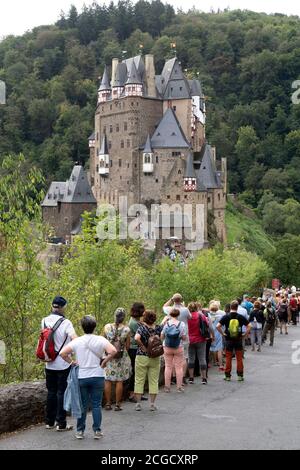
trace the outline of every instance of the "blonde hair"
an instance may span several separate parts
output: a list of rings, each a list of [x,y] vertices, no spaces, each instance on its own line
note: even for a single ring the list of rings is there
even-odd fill
[[[209,306],[210,310],[210,311],[217,312],[220,308],[220,304],[217,302],[211,302]]]

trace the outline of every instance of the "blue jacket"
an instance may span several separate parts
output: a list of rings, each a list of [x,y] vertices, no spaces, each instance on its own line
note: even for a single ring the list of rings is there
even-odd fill
[[[77,418],[81,418],[82,414],[82,405],[81,396],[78,377],[79,366],[75,366],[71,368],[68,378],[68,383],[67,388],[64,395],[64,408],[67,412],[71,412],[72,417]]]

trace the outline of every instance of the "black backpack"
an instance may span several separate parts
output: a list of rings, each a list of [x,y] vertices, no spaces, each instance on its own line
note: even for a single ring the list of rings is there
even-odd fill
[[[267,316],[266,320],[268,324],[275,324],[276,320],[276,314],[274,308],[270,309],[272,310],[268,309],[267,310]]]
[[[200,334],[203,338],[207,340],[211,338],[210,330],[208,322],[208,318],[207,321],[205,321],[202,315],[206,316],[202,313],[199,313],[199,324]]]

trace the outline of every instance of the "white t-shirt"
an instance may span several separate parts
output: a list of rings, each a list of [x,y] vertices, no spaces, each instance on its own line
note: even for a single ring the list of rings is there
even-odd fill
[[[69,347],[71,347],[73,352],[76,354],[76,358],[79,365],[79,371],[78,378],[81,379],[95,377],[105,377],[105,371],[100,366],[100,360],[104,355],[106,348],[111,344],[108,340],[101,336],[91,335],[84,335],[78,338],[77,338],[69,343]]]
[[[60,350],[63,344],[65,346],[70,343],[71,337],[76,334],[73,326],[70,320],[65,319],[56,331],[54,335],[54,340],[56,352]],[[58,356],[55,361],[46,364],[46,368],[50,370],[65,370],[69,368],[70,364],[65,361],[59,356]],[[41,328],[44,329],[45,326],[49,328],[53,328],[54,326],[61,317],[60,315],[54,314],[50,314],[49,316],[43,319],[41,324]]]

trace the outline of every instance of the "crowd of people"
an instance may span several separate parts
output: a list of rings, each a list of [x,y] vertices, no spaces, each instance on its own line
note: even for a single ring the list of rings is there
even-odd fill
[[[199,372],[202,385],[207,386],[209,367],[216,367],[226,381],[232,381],[232,358],[236,357],[237,377],[239,382],[244,382],[244,357],[246,345],[251,345],[252,351],[261,352],[263,343],[269,338],[269,345],[273,348],[276,328],[282,334],[288,334],[288,324],[296,325],[299,321],[300,297],[294,287],[280,290],[273,295],[261,299],[246,295],[233,301],[222,309],[219,301],[213,299],[206,308],[196,301],[186,304],[179,293],[173,295],[163,306],[163,318],[160,322],[155,312],[146,309],[143,303],[133,303],[130,313],[130,320],[127,325],[125,309],[117,308],[113,322],[106,325],[102,336],[94,335],[98,322],[91,316],[86,316],[80,321],[84,335],[78,337],[71,322],[65,317],[66,300],[62,297],[56,297],[53,302],[51,314],[42,320],[42,332],[37,355],[46,362],[46,384],[48,392],[46,415],[46,428],[61,432],[73,429],[67,423],[67,411],[71,410],[73,416],[77,418],[76,439],[83,439],[86,425],[86,417],[89,404],[92,408],[94,439],[102,439],[102,403],[105,396],[105,410],[121,412],[124,395],[124,383],[129,387],[128,400],[135,405],[135,410],[141,413],[143,401],[149,402],[150,410],[154,412],[162,374],[164,374],[164,393],[171,393],[173,383],[178,393],[184,393],[186,385],[194,385],[195,371]],[[54,344],[51,357],[51,340]],[[113,400],[113,384],[116,394]],[[145,394],[147,386],[149,397]]]

